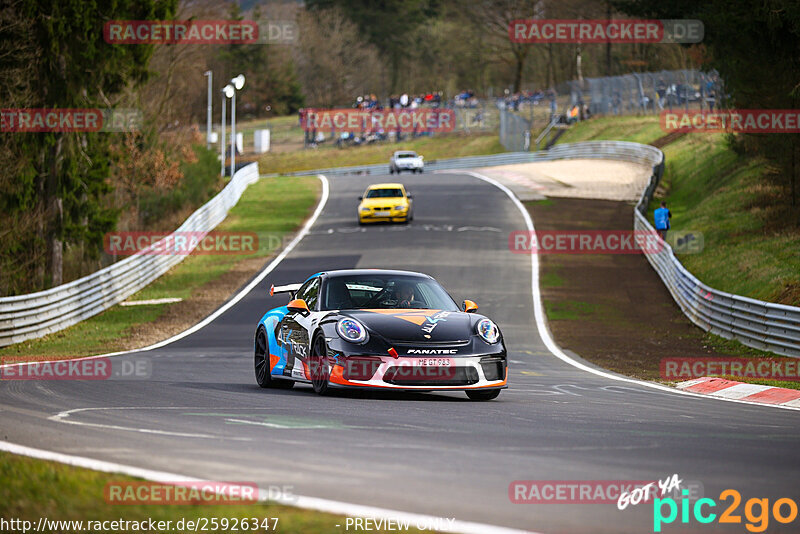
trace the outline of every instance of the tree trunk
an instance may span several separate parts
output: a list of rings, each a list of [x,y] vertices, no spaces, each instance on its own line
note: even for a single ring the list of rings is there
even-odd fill
[[[51,278],[50,282],[53,287],[61,284],[63,280],[63,244],[62,240],[63,220],[63,200],[60,196],[59,185],[59,171],[63,138],[62,135],[58,135],[55,144],[49,148],[48,167],[45,189],[45,199],[47,226],[47,246],[48,250],[47,259],[48,264],[47,269]]]

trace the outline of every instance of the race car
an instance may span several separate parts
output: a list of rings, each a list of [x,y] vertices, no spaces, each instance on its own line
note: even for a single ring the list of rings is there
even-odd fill
[[[477,314],[477,304],[466,299],[460,309],[443,287],[430,276],[414,272],[392,270],[359,269],[319,272],[301,283],[270,287],[270,295],[289,293],[289,304],[267,311],[256,327],[254,346],[254,363],[256,382],[263,388],[291,388],[297,382],[311,384],[316,393],[323,395],[335,388],[366,388],[425,392],[442,391],[464,391],[469,399],[482,401],[494,399],[507,387],[507,355],[500,328],[487,317]]]
[[[358,220],[360,225],[375,222],[395,222],[406,223],[413,220],[413,196],[406,191],[402,183],[382,183],[370,185],[363,195],[359,197]]]
[[[405,170],[411,171],[413,173],[422,173],[424,168],[423,156],[419,155],[415,152],[411,151],[395,151],[390,159],[390,174],[398,173],[398,174]]]

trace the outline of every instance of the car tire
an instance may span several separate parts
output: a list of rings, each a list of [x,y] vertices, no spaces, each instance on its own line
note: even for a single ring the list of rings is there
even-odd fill
[[[498,397],[500,393],[501,389],[494,389],[490,390],[468,390],[465,392],[469,399],[473,401],[487,401],[492,400]]]
[[[254,369],[257,383],[262,388],[270,388],[289,389],[294,386],[294,381],[290,380],[276,379],[272,378],[270,371],[269,354],[267,337],[267,333],[263,326],[260,326],[256,332],[254,344]]]
[[[319,395],[326,395],[329,391],[330,368],[327,361],[327,348],[324,337],[320,335],[315,338],[311,349],[310,358],[309,358],[312,386],[315,392]]]

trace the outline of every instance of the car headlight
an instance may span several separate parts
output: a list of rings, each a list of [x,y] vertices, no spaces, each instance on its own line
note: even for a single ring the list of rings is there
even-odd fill
[[[476,330],[479,336],[485,341],[490,344],[494,344],[499,340],[500,334],[498,327],[489,319],[483,319],[477,323]]]
[[[363,207],[365,208],[361,208],[361,212],[369,212],[371,211],[370,208]]]
[[[406,207],[402,205],[398,205],[394,207],[394,210],[405,210],[406,208]]]
[[[352,343],[361,343],[366,340],[367,334],[365,327],[357,320],[349,318],[342,318],[337,324],[337,331],[341,338]]]

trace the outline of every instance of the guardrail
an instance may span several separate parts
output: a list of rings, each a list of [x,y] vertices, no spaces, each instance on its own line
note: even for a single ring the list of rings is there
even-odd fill
[[[99,313],[121,302],[147,285],[184,259],[187,254],[174,255],[133,255],[82,278],[41,292],[0,298],[0,347],[39,337],[61,330]],[[259,178],[258,164],[254,163],[238,170],[223,190],[188,217],[175,232],[208,232],[224,220],[228,212],[238,201],[245,189]]]

